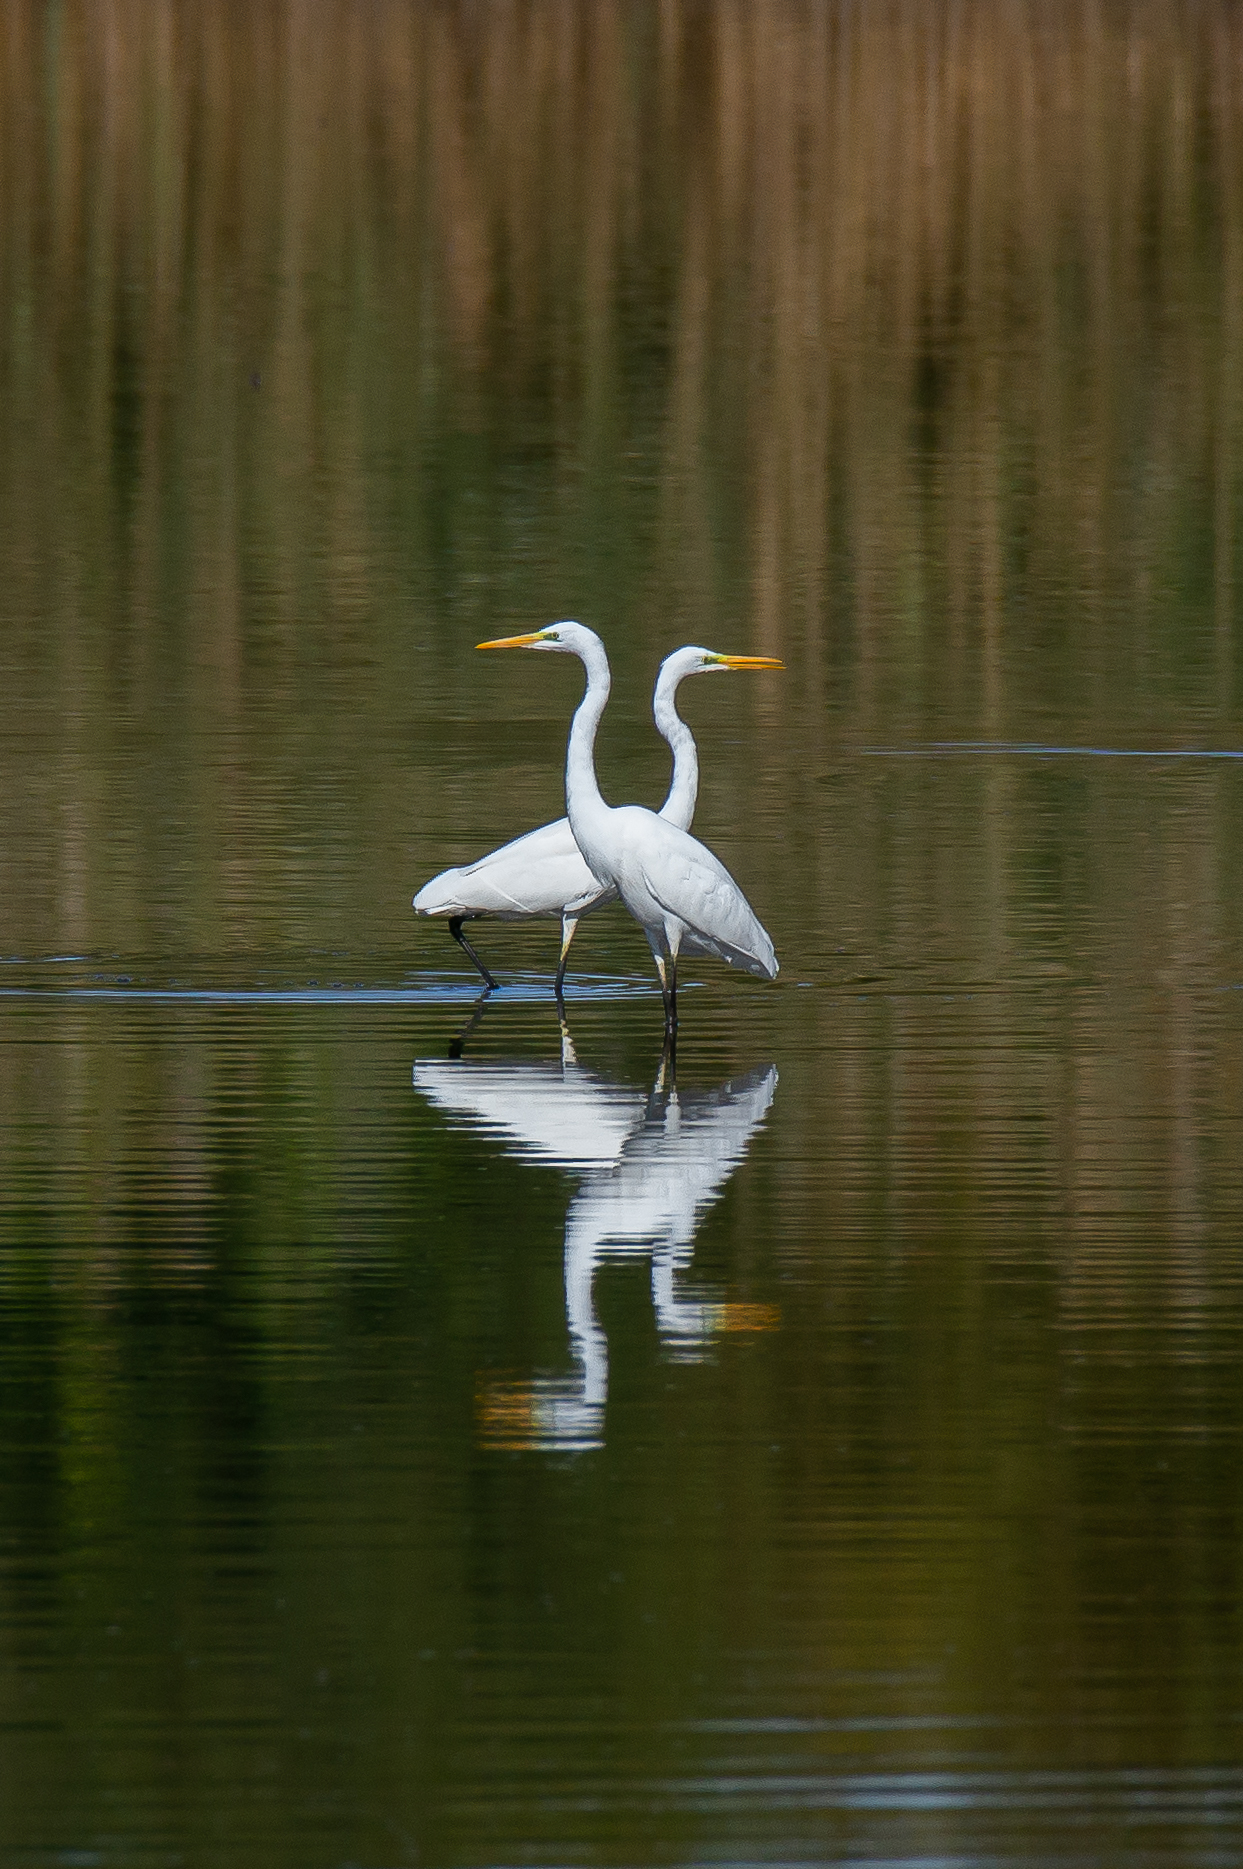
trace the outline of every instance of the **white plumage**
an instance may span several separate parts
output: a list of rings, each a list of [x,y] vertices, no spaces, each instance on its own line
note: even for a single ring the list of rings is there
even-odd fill
[[[772,943],[733,877],[703,843],[641,806],[609,807],[600,794],[594,767],[594,741],[610,688],[610,673],[603,645],[594,632],[571,620],[534,633],[480,644],[481,649],[520,647],[576,654],[584,662],[588,685],[572,722],[567,751],[566,782],[569,823],[578,847],[601,887],[614,889],[647,935],[661,983],[668,1032],[677,1031],[677,961],[681,950],[711,953],[757,976],[772,979],[779,969]],[[729,658],[736,665],[781,666],[766,658]]]
[[[424,886],[412,901],[416,914],[448,918],[451,933],[471,958],[490,988],[497,983],[462,931],[464,921],[483,918],[512,921],[549,917],[562,918],[563,938],[555,985],[561,991],[569,948],[580,919],[617,898],[617,888],[599,883],[581,855],[567,817],[522,835],[472,863],[443,871]],[[670,790],[658,816],[685,831],[693,820],[698,788],[698,754],[690,729],[677,713],[675,695],[681,681],[691,675],[740,668],[781,666],[768,658],[726,656],[695,646],[684,646],[663,661],[653,696],[653,719],[675,755]]]
[[[669,958],[681,950],[711,954],[758,977],[773,979],[779,969],[771,940],[728,870],[702,842],[672,826],[662,824],[660,836],[652,836],[652,814],[634,806],[616,808],[610,813],[609,830],[616,840],[607,855],[616,887],[627,908],[649,933],[660,930],[662,939],[652,950]],[[592,853],[602,863],[606,849],[593,834]]]
[[[446,870],[426,884],[414,898],[413,907],[420,915],[517,920],[574,912],[583,913],[615,895],[601,890],[578,850],[567,818],[542,826],[519,837],[470,864]]]

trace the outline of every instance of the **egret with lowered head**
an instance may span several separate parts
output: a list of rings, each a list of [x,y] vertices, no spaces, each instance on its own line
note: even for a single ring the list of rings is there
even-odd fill
[[[569,824],[579,849],[601,889],[615,891],[644,930],[654,958],[664,1001],[666,1030],[671,1037],[677,1029],[677,964],[680,951],[710,953],[761,978],[773,979],[779,970],[772,942],[731,875],[708,848],[684,830],[642,806],[608,807],[600,792],[594,766],[594,741],[612,682],[603,643],[593,631],[574,621],[565,621],[536,632],[483,642],[480,649],[524,648],[578,655],[585,668],[588,686],[572,721],[567,752],[566,789]]]

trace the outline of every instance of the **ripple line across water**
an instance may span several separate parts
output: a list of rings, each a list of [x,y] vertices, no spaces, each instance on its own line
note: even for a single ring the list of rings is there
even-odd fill
[[[471,1004],[481,999],[475,982],[457,984],[438,982],[399,987],[215,988],[146,987],[127,985],[55,986],[0,986],[0,999],[143,1001],[204,1004],[367,1004],[388,1005]],[[565,985],[564,996],[567,1000],[590,1001],[656,997],[656,988],[644,982],[621,979],[602,979]],[[497,1003],[529,1003],[555,998],[551,984],[526,981],[503,982],[489,998]]]
[[[937,757],[953,754],[993,754],[1159,760],[1243,760],[1243,749],[1146,749],[1011,742],[935,742],[907,747],[869,747],[861,749],[863,756],[899,758]]]

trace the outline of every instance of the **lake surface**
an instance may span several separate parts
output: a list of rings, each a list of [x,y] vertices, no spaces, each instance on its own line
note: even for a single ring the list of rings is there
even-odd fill
[[[14,2],[0,53],[0,1863],[62,1869],[863,1863],[926,1869],[1243,1864],[1243,678],[1239,618],[1243,413],[1243,36],[1231,6],[859,4],[204,6]],[[409,911],[426,878],[560,813],[563,736],[582,681],[569,658],[474,655],[474,643],[569,615],[605,636],[616,680],[598,751],[607,796],[657,803],[669,768],[647,711],[658,660],[679,643],[782,656],[786,670],[686,684],[702,765],[697,831],[736,873],[778,948],[775,984],[688,963],[675,1071],[645,942],[617,907],[583,924],[558,1019],[555,924],[473,930],[503,986],[489,998],[444,929]]]

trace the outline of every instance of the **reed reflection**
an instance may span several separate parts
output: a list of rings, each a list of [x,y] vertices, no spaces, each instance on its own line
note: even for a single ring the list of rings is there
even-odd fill
[[[565,1314],[575,1369],[571,1377],[543,1374],[520,1382],[485,1382],[480,1393],[480,1431],[489,1445],[517,1448],[584,1450],[603,1446],[610,1349],[594,1303],[595,1274],[605,1259],[650,1256],[652,1301],[662,1349],[679,1362],[699,1361],[723,1332],[772,1328],[777,1308],[707,1296],[688,1281],[698,1225],[744,1156],[771,1103],[779,1077],[773,1065],[762,1066],[710,1089],[679,1090],[668,1051],[648,1098],[581,1068],[564,1026],[561,1064],[462,1059],[415,1062],[414,1089],[459,1121],[500,1141],[518,1158],[569,1170],[582,1178],[566,1215],[564,1259]]]

